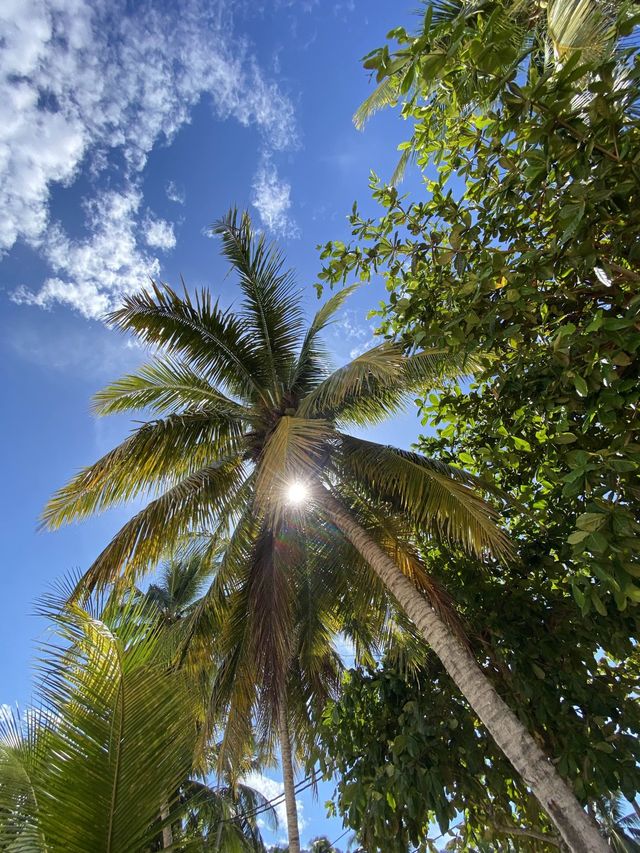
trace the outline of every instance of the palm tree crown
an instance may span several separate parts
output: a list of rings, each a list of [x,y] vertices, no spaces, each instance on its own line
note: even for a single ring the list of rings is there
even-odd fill
[[[472,489],[473,479],[464,472],[434,460],[353,437],[344,429],[377,423],[400,409],[411,395],[461,368],[442,352],[421,352],[407,357],[398,343],[384,342],[330,374],[321,334],[354,288],[340,290],[321,307],[305,331],[298,293],[277,249],[252,232],[249,217],[232,212],[215,226],[224,254],[236,272],[244,298],[239,312],[223,310],[205,290],[193,298],[162,285],[130,297],[108,318],[113,326],[158,349],[158,354],[135,374],[126,376],[95,395],[95,410],[100,415],[146,409],[160,416],[137,427],[123,443],[77,475],[50,500],[43,517],[49,528],[86,517],[144,493],[153,498],[125,525],[90,567],[82,582],[85,591],[110,583],[122,572],[131,582],[148,570],[172,544],[190,532],[208,531],[230,539],[213,583],[198,609],[200,618],[230,596],[245,598],[237,613],[253,612],[253,625],[247,625],[257,667],[266,672],[264,682],[283,682],[297,637],[294,625],[296,579],[301,580],[300,564],[311,540],[327,557],[336,533],[323,515],[323,502],[330,496],[351,507],[391,552],[402,538],[389,520],[390,508],[434,533],[459,543],[477,554],[506,555],[509,541],[496,524],[496,512]],[[304,483],[309,493],[303,511],[286,503],[290,483]],[[420,572],[407,556],[405,570],[416,575]],[[325,565],[325,581],[332,582],[330,563]],[[241,565],[245,583],[237,582]]]

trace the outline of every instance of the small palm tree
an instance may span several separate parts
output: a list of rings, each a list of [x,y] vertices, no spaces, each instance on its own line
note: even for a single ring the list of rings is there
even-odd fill
[[[0,849],[48,853],[59,851],[132,851],[163,849],[178,841],[180,849],[257,853],[265,850],[256,820],[256,811],[273,828],[278,827],[275,811],[261,793],[244,784],[214,788],[190,776],[198,740],[198,700],[187,675],[169,666],[170,647],[165,646],[166,631],[162,619],[144,601],[129,599],[122,604],[112,598],[104,609],[93,602],[91,609],[64,605],[52,598],[42,611],[53,620],[61,645],[49,648],[41,664],[42,680],[38,707],[29,710],[23,720],[11,713],[0,716]]]
[[[174,819],[183,806],[169,796],[189,777],[196,743],[196,705],[189,681],[182,672],[168,669],[159,624],[145,619],[138,605],[129,605],[128,612],[111,608],[108,618],[97,609],[72,605],[60,609],[58,601],[52,600],[42,609],[53,621],[60,644],[48,646],[40,665],[41,679],[37,706],[30,710],[23,720],[11,714],[0,719],[0,848],[47,853],[84,853],[88,850],[109,853],[138,853],[152,845],[160,827]],[[160,803],[167,803],[166,815],[160,821]]]
[[[266,850],[258,825],[258,814],[271,830],[277,830],[278,823],[275,810],[264,796],[252,787],[239,783],[214,789],[202,782],[191,780],[181,787],[180,797],[185,807],[179,823],[179,844],[181,848],[196,853],[208,851],[215,853],[262,853]]]
[[[157,582],[150,584],[144,592],[138,591],[138,596],[146,605],[147,612],[156,613],[167,626],[175,625],[190,615],[196,607],[199,599],[205,588],[208,579],[215,569],[216,552],[206,547],[198,547],[199,543],[196,539],[193,543],[185,545],[165,559],[160,568],[160,576]]]
[[[127,376],[96,395],[96,410],[101,414],[147,409],[163,416],[138,426],[130,437],[96,463],[81,471],[49,501],[43,522],[51,528],[86,517],[141,494],[152,495],[149,504],[128,521],[87,571],[77,594],[112,583],[121,573],[133,581],[155,564],[165,550],[189,532],[206,530],[229,539],[215,584],[200,608],[201,625],[210,614],[213,625],[226,596],[240,594],[250,598],[253,621],[242,639],[265,683],[272,683],[276,706],[282,700],[296,633],[293,600],[298,566],[295,550],[287,546],[292,533],[349,544],[370,573],[365,576],[354,569],[352,585],[367,584],[372,571],[409,616],[501,748],[532,789],[573,851],[602,850],[604,843],[567,786],[514,713],[507,707],[442,613],[425,570],[387,522],[390,517],[458,545],[483,558],[489,554],[508,559],[512,551],[494,510],[474,489],[475,480],[465,472],[432,459],[354,437],[345,430],[375,424],[401,409],[414,394],[462,367],[445,352],[424,351],[406,357],[400,344],[388,340],[330,374],[320,335],[353,288],[340,291],[321,307],[305,332],[298,293],[277,249],[253,234],[249,218],[232,212],[216,226],[225,255],[238,275],[244,299],[240,312],[225,311],[203,290],[195,301],[160,284],[129,298],[109,317],[113,326],[158,349],[159,354],[136,374]],[[251,570],[239,594],[236,571]]]

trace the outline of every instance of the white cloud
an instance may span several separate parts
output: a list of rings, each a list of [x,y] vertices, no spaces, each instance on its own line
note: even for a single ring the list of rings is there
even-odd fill
[[[51,259],[58,259],[62,249],[71,248],[76,260],[60,265],[64,274],[49,278],[33,303],[47,305],[56,301],[71,305],[91,317],[112,300],[113,293],[126,290],[125,277],[154,268],[155,261],[137,248],[130,216],[100,225],[103,233],[81,243],[66,235],[59,224],[50,225],[50,193],[53,184],[71,185],[83,168],[95,176],[111,166],[111,186],[134,186],[152,148],[161,140],[169,142],[190,117],[193,106],[206,96],[218,116],[258,127],[267,149],[278,150],[295,147],[297,140],[293,105],[273,81],[266,79],[245,41],[234,35],[229,0],[188,0],[178,5],[133,4],[125,0],[3,0],[0,9],[0,86],[3,92],[0,110],[0,252],[22,239]],[[108,263],[105,278],[86,256],[94,243],[100,252],[119,228],[133,254],[126,260],[124,247],[118,251],[119,269]],[[163,230],[163,242],[152,244],[159,248],[168,248],[168,229]],[[52,239],[58,250],[48,251]],[[84,274],[74,278],[74,267]],[[131,212],[139,215],[139,202]],[[115,149],[120,156],[109,159]]]
[[[271,801],[276,799],[284,794],[284,785],[282,781],[272,779],[264,774],[254,771],[240,780],[245,784],[257,790],[265,796],[267,800]],[[286,840],[286,808],[283,800],[275,808],[277,814],[280,834],[285,833],[282,840]],[[296,798],[299,828],[301,832],[306,824],[303,814],[304,807],[302,802]]]
[[[145,240],[148,246],[161,249],[167,251],[174,248],[176,244],[176,239],[174,231],[173,224],[163,219],[157,219],[147,216],[144,221],[142,226]]]
[[[167,197],[172,202],[184,205],[186,201],[186,195],[184,189],[179,186],[175,181],[171,180],[167,182],[165,189]]]
[[[254,179],[253,188],[254,192],[252,202],[253,206],[257,209],[264,226],[275,234],[292,237],[298,236],[298,231],[295,221],[290,217],[289,212],[291,205],[291,188],[289,183],[280,179],[276,167],[268,157],[264,157]]]
[[[90,236],[76,240],[69,238],[58,224],[51,225],[40,250],[55,273],[35,292],[23,286],[13,294],[13,300],[49,309],[55,302],[69,305],[87,318],[98,319],[118,304],[123,295],[137,291],[160,273],[160,261],[141,249],[137,240],[137,219],[143,196],[138,188],[133,187],[122,192],[106,191],[86,205],[87,223]]]

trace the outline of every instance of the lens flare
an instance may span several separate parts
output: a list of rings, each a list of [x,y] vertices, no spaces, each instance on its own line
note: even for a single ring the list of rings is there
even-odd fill
[[[309,490],[306,484],[301,481],[294,481],[288,485],[286,492],[287,502],[294,505],[301,505],[306,501],[309,495]]]

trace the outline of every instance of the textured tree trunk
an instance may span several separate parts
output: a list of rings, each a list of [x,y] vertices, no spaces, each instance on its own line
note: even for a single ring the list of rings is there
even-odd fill
[[[531,790],[547,813],[568,847],[574,853],[608,853],[609,848],[593,822],[581,807],[574,794],[560,776],[524,726],[501,698],[467,649],[453,634],[423,595],[341,504],[328,495],[320,497],[328,516],[368,563],[411,619],[444,666],[450,676],[502,751]]]
[[[281,753],[281,760],[283,776],[288,835],[288,845],[289,853],[300,853],[300,843],[297,811],[293,767],[289,729],[287,715],[286,703],[282,699],[279,710],[279,734]]]

